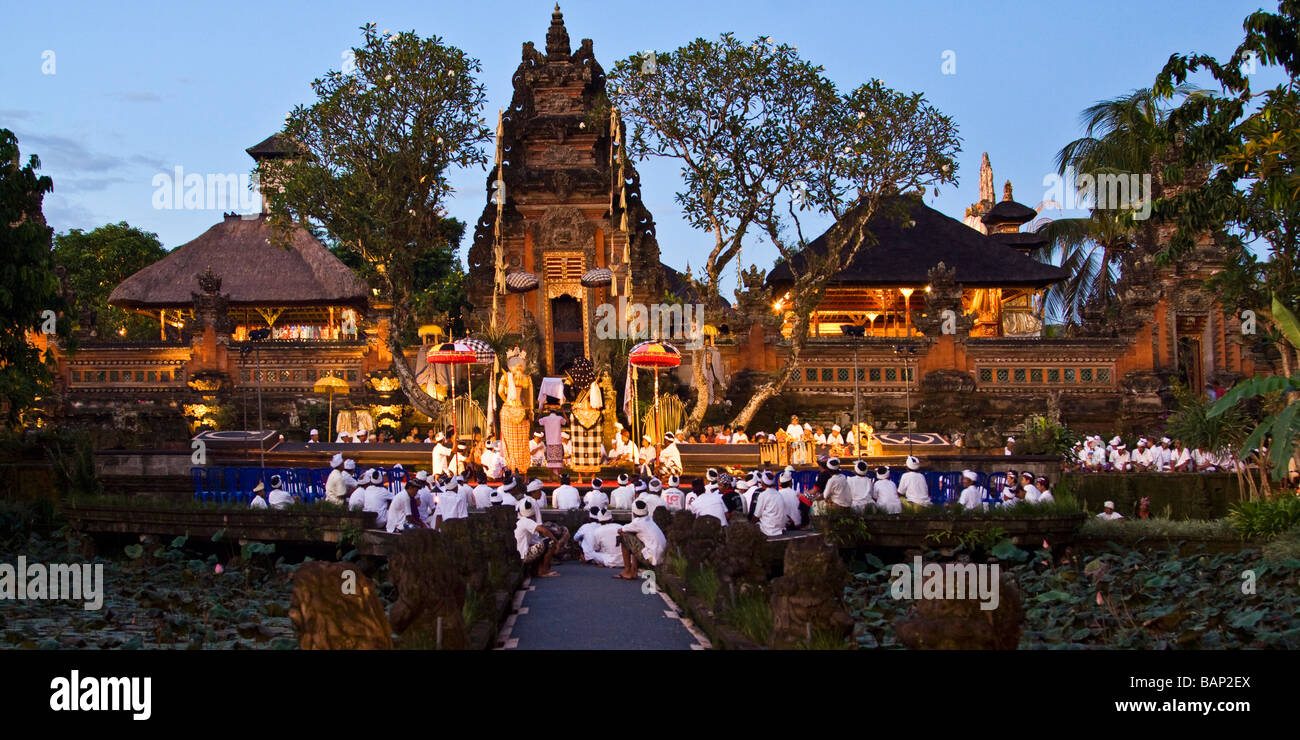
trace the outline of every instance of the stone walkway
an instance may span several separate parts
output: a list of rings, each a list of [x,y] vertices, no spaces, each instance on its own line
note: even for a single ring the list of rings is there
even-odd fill
[[[499,635],[498,649],[544,650],[671,650],[708,649],[708,640],[683,618],[675,604],[646,581],[626,581],[614,579],[615,569],[569,562],[556,566],[558,577],[529,579],[515,596],[512,613]]]

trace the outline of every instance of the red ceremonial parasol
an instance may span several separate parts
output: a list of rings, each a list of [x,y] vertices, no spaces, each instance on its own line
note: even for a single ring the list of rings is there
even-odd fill
[[[671,345],[658,341],[651,340],[638,344],[631,349],[628,356],[629,372],[633,373],[633,399],[636,397],[634,368],[651,368],[654,372],[654,405],[655,435],[663,433],[660,411],[658,388],[658,369],[678,367],[681,363],[681,355],[679,350]],[[635,399],[633,405],[633,418],[629,420],[632,424],[634,437],[636,432]],[[658,440],[652,440],[657,448]]]
[[[476,362],[477,354],[474,348],[459,342],[448,342],[435,345],[428,350],[426,357],[429,364],[442,365],[468,365]],[[451,373],[451,390],[453,430],[458,434],[455,409],[455,374],[453,366]]]

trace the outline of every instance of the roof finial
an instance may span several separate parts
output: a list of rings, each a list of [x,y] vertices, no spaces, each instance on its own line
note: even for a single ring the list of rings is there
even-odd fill
[[[1012,192],[1012,185],[1010,180],[1007,180],[1004,185],[1004,192],[1003,201],[1013,201]]]
[[[990,160],[986,151],[983,155],[980,171],[979,184],[980,189],[979,194],[979,200],[982,202],[986,201],[990,203],[994,202],[993,177]]]
[[[571,53],[569,36],[565,27],[562,14],[558,2],[552,15],[551,25],[546,35],[548,61],[567,61]]]

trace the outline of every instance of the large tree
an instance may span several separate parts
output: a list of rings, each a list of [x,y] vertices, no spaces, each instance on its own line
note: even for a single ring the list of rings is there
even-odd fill
[[[679,162],[683,187],[675,195],[690,225],[709,234],[712,243],[703,261],[703,278],[695,284],[709,319],[716,320],[721,302],[719,284],[722,273],[738,258],[747,235],[763,213],[774,211],[785,187],[799,180],[817,147],[813,121],[834,107],[835,91],[818,66],[800,58],[795,48],[762,37],[747,45],[728,32],[715,41],[699,38],[671,52],[656,53],[652,61],[642,54],[618,62],[608,74],[610,97],[631,126],[625,154],[640,159],[654,156]],[[686,423],[696,429],[704,419],[709,398],[703,349],[693,352],[694,402]]]
[[[68,327],[59,315],[64,307],[51,253],[52,230],[46,223],[42,209],[44,195],[53,189],[52,179],[39,173],[39,158],[31,154],[26,164],[22,163],[17,138],[9,129],[0,129],[0,301],[0,405],[7,426],[13,429],[19,422],[23,413],[51,388],[53,357],[32,342],[32,337],[53,327],[59,335],[67,335]]]
[[[1281,0],[1276,13],[1257,11],[1244,20],[1245,39],[1225,62],[1204,54],[1173,54],[1155,81],[1155,91],[1166,95],[1196,72],[1208,72],[1222,89],[1217,93],[1189,98],[1173,111],[1164,125],[1180,144],[1179,165],[1193,169],[1201,162],[1214,161],[1203,184],[1156,201],[1156,213],[1177,224],[1165,256],[1169,260],[1194,249],[1201,238],[1210,233],[1226,235],[1235,257],[1247,257],[1247,246],[1266,254],[1267,259],[1229,259],[1215,281],[1223,304],[1253,311],[1262,318],[1283,365],[1280,377],[1248,379],[1227,393],[1214,408],[1219,414],[1230,404],[1261,393],[1282,393],[1285,400],[1281,410],[1264,421],[1244,444],[1243,454],[1269,436],[1273,476],[1284,474],[1288,459],[1300,459],[1300,371],[1300,327],[1294,317],[1300,304],[1300,0]],[[1252,75],[1264,68],[1279,71],[1283,78],[1276,85],[1257,91],[1251,83]]]
[[[956,127],[916,95],[900,94],[875,81],[841,95],[820,67],[799,57],[796,47],[776,44],[767,36],[746,44],[725,33],[716,42],[699,38],[673,52],[656,53],[652,66],[643,54],[619,62],[610,74],[611,98],[634,128],[627,147],[631,156],[672,158],[680,162],[684,188],[676,194],[690,225],[710,234],[712,244],[704,262],[704,277],[698,286],[708,313],[718,310],[720,274],[738,257],[747,237],[770,241],[796,272],[791,304],[795,319],[790,361],[773,381],[760,387],[732,423],[746,425],[763,402],[775,395],[791,377],[807,339],[809,314],[820,300],[827,281],[850,260],[868,236],[864,228],[885,196],[955,180]],[[694,428],[703,420],[707,397],[701,356],[694,357],[696,396],[688,423]],[[836,220],[826,251],[804,250],[811,238],[802,226],[829,218]]]
[[[339,247],[353,251],[364,262],[366,276],[391,300],[392,327],[387,344],[393,355],[393,369],[412,405],[421,412],[435,417],[441,405],[422,390],[404,356],[403,329],[409,325],[415,305],[416,271],[421,257],[447,243],[442,205],[453,191],[448,178],[452,168],[486,164],[487,159],[481,145],[491,136],[481,115],[485,92],[474,76],[481,71],[479,62],[437,37],[423,38],[412,32],[380,33],[373,24],[366,25],[362,45],[354,50],[355,71],[333,71],[311,83],[317,98],[311,106],[298,106],[289,114],[283,133],[302,148],[300,155],[264,164],[264,196],[269,196],[272,217],[285,232],[297,222],[310,222],[324,229]]]
[[[166,252],[155,234],[121,222],[102,226],[87,232],[77,229],[55,236],[53,254],[55,263],[63,272],[63,279],[70,298],[69,316],[81,331],[92,331],[98,340],[113,340],[121,337],[133,341],[155,339],[158,335],[157,322],[142,315],[108,305],[107,299],[117,285],[131,275],[165,256]]]

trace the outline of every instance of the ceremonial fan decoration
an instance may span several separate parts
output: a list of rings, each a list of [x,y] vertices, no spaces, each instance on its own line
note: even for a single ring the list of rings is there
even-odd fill
[[[477,353],[474,348],[463,342],[447,342],[432,346],[428,351],[426,357],[429,364],[434,365],[447,365],[452,366],[450,374],[451,378],[451,396],[453,416],[453,428],[455,431],[456,423],[455,406],[456,402],[454,365],[470,365],[477,361]],[[472,380],[469,389],[472,394]]]
[[[581,389],[589,387],[596,380],[596,376],[593,364],[589,358],[581,357],[574,361],[567,372],[575,388]]]
[[[506,275],[505,280],[507,290],[514,293],[526,293],[537,289],[539,285],[539,279],[535,274],[521,270]]]
[[[581,278],[580,283],[583,287],[594,288],[607,287],[613,282],[613,272],[608,268],[600,267],[596,267],[587,271]]]
[[[636,345],[630,350],[628,358],[632,389],[632,412],[628,415],[633,428],[633,439],[637,438],[635,406],[636,392],[635,369],[647,368],[652,370],[654,375],[654,402],[655,436],[662,434],[662,421],[659,397],[658,369],[671,368],[681,365],[681,353],[676,347],[656,340],[651,340]],[[660,440],[654,439],[656,447]]]

